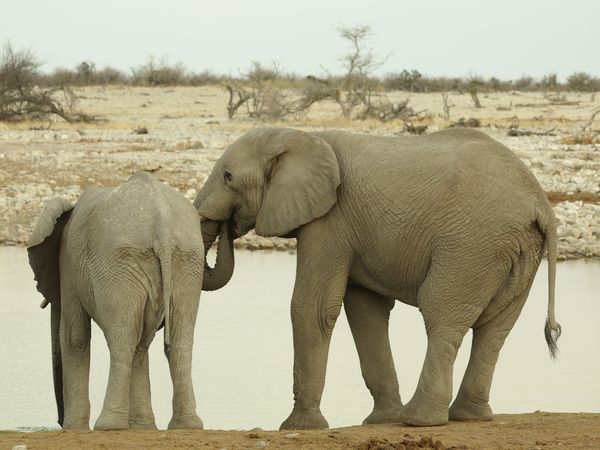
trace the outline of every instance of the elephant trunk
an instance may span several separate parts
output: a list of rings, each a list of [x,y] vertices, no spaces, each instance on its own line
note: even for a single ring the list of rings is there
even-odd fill
[[[202,233],[205,251],[205,261],[206,255],[218,236],[216,264],[213,269],[205,262],[204,272],[202,289],[206,291],[210,291],[219,289],[226,285],[232,276],[234,268],[233,239],[229,230],[229,223],[209,220],[202,221]]]
[[[64,418],[63,382],[62,373],[62,364],[59,331],[60,331],[61,304],[57,301],[53,301],[51,304],[51,346],[52,354],[53,376],[54,387],[58,416],[58,422],[61,427],[63,426]]]

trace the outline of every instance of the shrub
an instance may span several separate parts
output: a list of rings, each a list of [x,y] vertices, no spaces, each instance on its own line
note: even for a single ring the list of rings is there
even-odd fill
[[[0,58],[0,121],[14,121],[47,119],[50,115],[57,115],[68,122],[89,121],[93,118],[75,110],[77,98],[67,86],[56,86],[43,88],[38,87],[39,71],[40,63],[30,50],[15,51],[10,43],[6,43]]]
[[[187,77],[187,71],[181,62],[175,63],[169,63],[168,58],[164,56],[157,60],[154,56],[150,56],[148,62],[142,65],[132,69],[132,83],[138,85],[152,86],[163,85],[186,85],[190,83]]]
[[[594,77],[584,72],[575,72],[568,77],[566,84],[567,88],[572,91],[588,91],[586,92],[596,91],[600,90],[600,79]]]

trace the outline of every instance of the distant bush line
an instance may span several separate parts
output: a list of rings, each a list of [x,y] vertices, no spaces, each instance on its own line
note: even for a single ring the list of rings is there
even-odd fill
[[[487,78],[472,75],[461,77],[427,76],[416,70],[405,70],[393,72],[381,77],[370,77],[370,81],[380,89],[386,91],[402,91],[418,93],[457,91],[467,93],[476,81],[479,92],[506,92],[511,91],[534,92],[560,91],[579,92],[600,92],[600,77],[596,77],[584,72],[574,72],[563,82],[559,81],[557,75],[553,73],[537,78],[524,75],[517,79],[503,80],[495,77]],[[108,66],[98,69],[93,62],[85,61],[72,69],[58,68],[50,73],[38,73],[38,84],[45,86],[69,86],[114,85],[149,86],[190,86],[221,85],[229,81],[243,82],[247,81],[245,73],[235,77],[217,74],[207,70],[199,72],[194,72],[187,69],[180,63],[170,63],[164,59],[158,60],[151,58],[147,63],[131,69],[129,74],[113,67]],[[279,71],[271,75],[276,75],[282,87],[304,89],[307,80],[315,79],[313,75],[304,76]],[[328,75],[324,78],[335,83],[339,81],[337,76]]]

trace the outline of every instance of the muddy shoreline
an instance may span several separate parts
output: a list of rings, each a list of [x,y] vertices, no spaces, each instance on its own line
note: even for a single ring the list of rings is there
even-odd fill
[[[454,422],[438,427],[413,428],[394,424],[359,426],[312,431],[264,431],[259,428],[245,431],[206,430],[202,431],[125,431],[105,432],[83,431],[51,431],[27,433],[0,431],[0,448],[70,449],[91,448],[193,448],[229,449],[276,448],[299,449],[354,449],[369,450],[390,448],[467,449],[585,449],[600,448],[600,414],[584,413],[558,413],[537,412],[526,414],[497,414],[492,422]]]

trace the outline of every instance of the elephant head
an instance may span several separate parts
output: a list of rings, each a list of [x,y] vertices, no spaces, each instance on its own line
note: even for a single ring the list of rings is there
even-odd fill
[[[71,215],[73,205],[60,198],[53,198],[46,205],[31,236],[27,251],[30,265],[33,271],[37,285],[37,290],[45,297],[40,307],[45,308],[50,302],[51,306],[51,342],[54,386],[58,415],[58,423],[63,426],[64,410],[62,376],[62,366],[59,334],[61,310],[59,262],[59,254],[62,235],[63,230]]]
[[[340,183],[339,165],[333,150],[325,140],[309,133],[291,129],[266,128],[253,131],[241,137],[228,148],[217,162],[206,183],[195,198],[194,205],[203,218],[213,221],[228,221],[231,225],[231,239],[241,236],[254,228],[257,234],[264,236],[283,236],[303,225],[326,214],[337,201],[337,188]]]

